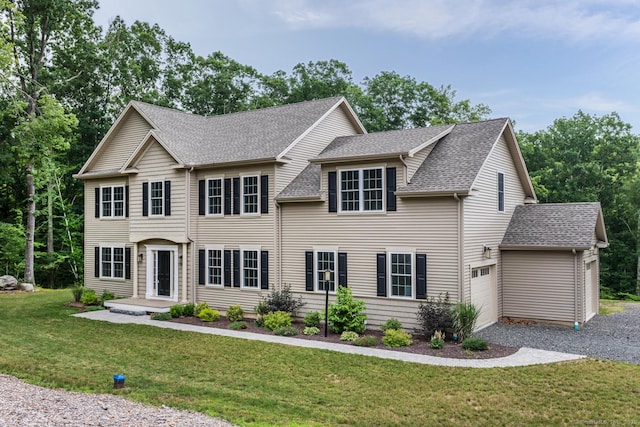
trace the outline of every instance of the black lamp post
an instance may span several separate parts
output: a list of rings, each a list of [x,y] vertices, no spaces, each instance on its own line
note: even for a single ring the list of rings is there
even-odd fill
[[[329,291],[329,283],[331,279],[331,270],[328,269],[324,271],[324,276],[325,298],[325,325],[324,336],[327,337],[328,335],[328,313]]]

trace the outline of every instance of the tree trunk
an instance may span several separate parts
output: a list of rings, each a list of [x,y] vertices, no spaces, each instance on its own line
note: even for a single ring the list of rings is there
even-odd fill
[[[26,236],[25,261],[25,274],[24,281],[27,283],[35,284],[34,269],[34,247],[35,225],[35,189],[33,171],[33,164],[29,163],[27,166],[27,213]]]
[[[48,231],[47,236],[47,250],[48,260],[50,264],[52,263],[54,254],[54,233],[53,228],[54,224],[53,217],[53,183],[49,180],[47,191],[47,204],[48,202],[47,211],[47,227]],[[54,284],[54,269],[50,268],[48,274],[48,282],[49,288],[53,288]]]

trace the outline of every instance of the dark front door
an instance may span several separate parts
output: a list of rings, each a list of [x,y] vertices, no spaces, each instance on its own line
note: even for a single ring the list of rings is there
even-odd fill
[[[157,252],[158,265],[157,268],[157,295],[171,297],[171,251],[163,251],[161,250]]]

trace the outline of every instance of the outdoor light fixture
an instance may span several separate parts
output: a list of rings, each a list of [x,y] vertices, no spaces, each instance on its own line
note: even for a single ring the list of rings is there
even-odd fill
[[[487,246],[488,245],[483,245],[483,254],[486,259],[490,259],[491,257],[491,247]]]
[[[331,276],[332,272],[330,269],[326,269],[325,271],[324,269],[324,276],[325,298],[325,325],[324,336],[327,337],[328,335],[328,312],[329,290],[329,283],[331,279]]]
[[[139,253],[138,256],[138,262],[140,263],[142,262],[144,257],[143,253]]]

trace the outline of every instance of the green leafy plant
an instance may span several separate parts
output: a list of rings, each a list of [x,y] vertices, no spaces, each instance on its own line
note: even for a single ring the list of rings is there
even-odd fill
[[[267,313],[264,317],[264,325],[267,330],[274,331],[279,328],[285,326],[291,326],[292,322],[291,313],[282,311],[275,311],[277,312]]]
[[[198,317],[203,321],[206,322],[211,322],[216,321],[220,319],[220,311],[209,308],[203,308],[199,313]]]
[[[227,309],[226,316],[227,320],[234,322],[242,321],[244,318],[244,312],[242,308],[238,305],[232,305]]]
[[[336,293],[336,303],[329,303],[329,319],[331,331],[335,333],[341,333],[345,331],[351,331],[359,333],[363,333],[365,329],[365,322],[368,317],[364,313],[366,306],[364,302],[354,299],[352,293],[351,288],[344,286],[340,286]]]
[[[306,327],[314,327],[319,328],[320,324],[320,313],[318,312],[312,311],[314,312],[308,312],[304,317],[303,322]]]
[[[169,320],[173,317],[172,316],[170,312],[161,312],[157,313],[153,313],[151,316],[151,319],[154,320],[164,321]]]
[[[361,336],[352,342],[352,344],[356,346],[367,347],[372,347],[377,346],[379,342],[377,338],[374,336]]]
[[[417,316],[417,322],[418,324],[417,333],[428,339],[438,330],[445,332],[452,329],[451,305],[449,301],[449,296],[447,292],[443,298],[442,294],[437,297],[431,297],[419,305]]]
[[[77,285],[79,286],[74,286],[71,290],[74,300],[74,302],[81,302],[81,299],[85,289],[83,285]]]
[[[195,305],[192,303],[188,303],[183,306],[183,316],[193,316],[195,311]]]
[[[100,301],[98,296],[95,291],[95,290],[86,288],[84,291],[81,298],[81,302],[85,305],[98,305]]]
[[[287,312],[294,316],[299,309],[306,304],[303,300],[301,296],[297,299],[294,298],[291,292],[290,285],[284,285],[281,290],[272,290],[261,302],[265,306],[262,308],[263,314],[279,311]]]
[[[319,330],[320,331],[318,327],[310,326],[306,326],[303,330],[303,334],[306,335],[315,335],[319,334]]]
[[[104,289],[100,299],[102,302],[103,303],[106,301],[115,299],[115,295],[113,292],[106,289]]]
[[[173,318],[178,318],[182,316],[184,310],[182,305],[174,305],[170,307],[170,311],[169,312]]]
[[[282,326],[275,329],[274,332],[275,335],[284,336],[293,336],[297,335],[299,331],[296,327],[290,326]]]
[[[459,302],[452,307],[451,314],[454,333],[457,334],[459,340],[462,341],[466,338],[470,337],[473,331],[481,310],[471,303]]]
[[[258,327],[264,327],[264,318],[265,317],[261,316],[257,318],[256,318],[254,322],[255,326]]]
[[[208,304],[205,302],[201,302],[197,304],[194,309],[194,314],[196,317],[200,317],[200,312],[205,309],[209,308]]]
[[[381,330],[383,331],[387,331],[389,329],[393,329],[400,330],[404,329],[402,324],[398,319],[394,318],[390,318],[381,326]]]
[[[430,348],[435,349],[440,349],[444,348],[445,336],[443,332],[439,330],[435,332],[430,341]]]
[[[461,344],[462,348],[469,351],[483,351],[488,350],[489,346],[487,342],[483,339],[478,337],[470,337],[463,340]]]
[[[412,340],[411,335],[401,330],[392,329],[388,329],[384,334],[382,341],[385,346],[391,347],[395,347],[408,346],[412,344]]]
[[[345,331],[341,334],[340,339],[342,341],[347,341],[352,342],[359,338],[359,334],[353,331]]]
[[[246,321],[235,321],[229,325],[229,329],[233,330],[246,329],[248,328],[248,325]]]

